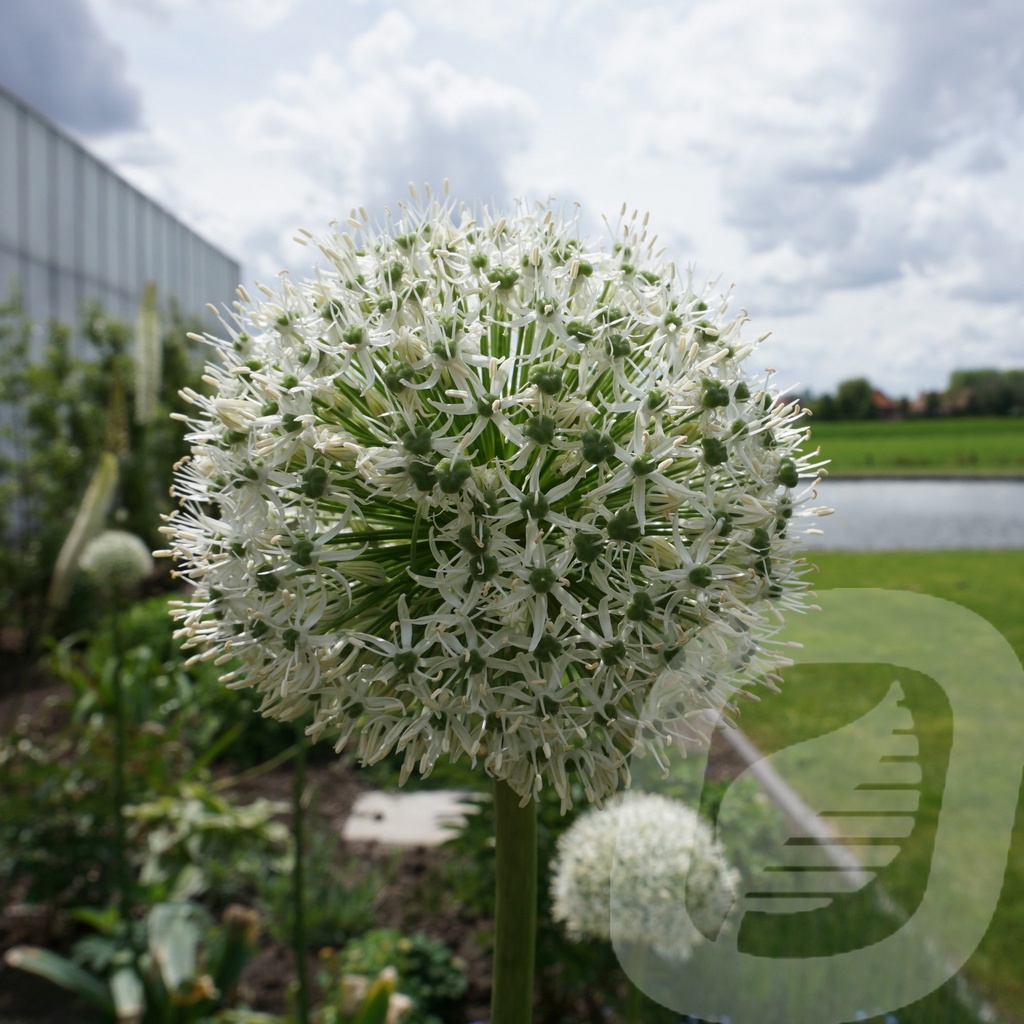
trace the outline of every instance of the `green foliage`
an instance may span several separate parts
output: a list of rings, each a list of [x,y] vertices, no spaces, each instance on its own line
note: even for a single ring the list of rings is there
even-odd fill
[[[877,410],[874,403],[874,389],[867,378],[860,377],[843,381],[839,384],[835,399],[835,412],[838,419],[849,419],[858,420],[873,419],[877,417]]]
[[[126,610],[99,622],[88,634],[88,644],[77,634],[53,649],[50,666],[57,676],[70,685],[74,694],[73,717],[79,722],[94,714],[112,715],[115,711],[113,673],[120,670],[124,713],[133,729],[155,721],[176,735],[187,732],[192,749],[202,752],[203,763],[225,759],[241,770],[256,766],[289,750],[294,740],[295,724],[279,722],[257,714],[257,698],[247,690],[231,690],[218,681],[220,676],[231,667],[203,661],[187,664],[189,656],[174,637],[175,626],[168,610],[169,597],[157,597],[136,603]]]
[[[133,806],[133,861],[141,867],[152,898],[195,893],[213,885],[225,900],[272,872],[287,850],[281,827],[272,823],[270,806],[235,807],[204,783],[209,763],[234,753],[288,753],[292,729],[256,716],[250,697],[226,689],[214,678],[221,670],[204,662],[187,668],[163,600],[154,598],[100,624],[85,647],[70,642],[54,648],[50,668],[71,687],[71,698],[51,710],[49,720],[23,724],[11,735],[0,740],[0,767],[6,783],[0,793],[0,899],[20,883],[32,900],[63,905],[107,900],[116,884],[110,850],[114,847],[116,822],[111,793],[115,745],[115,677],[120,679],[126,739],[125,804]],[[255,738],[244,741],[247,728]]]
[[[728,862],[749,879],[754,873],[754,865],[759,862],[758,854],[774,851],[790,835],[784,816],[765,794],[756,780],[750,775],[734,780],[709,776],[702,779],[700,773],[705,760],[696,757],[683,759],[673,765],[670,778],[657,781],[655,792],[676,799],[693,807],[698,807],[702,818],[716,824],[722,802],[728,792],[731,808],[729,828],[719,835]]]
[[[333,966],[339,975],[351,974],[374,977],[389,966],[398,971],[400,990],[413,999],[414,1006],[407,1020],[409,1024],[442,1024],[449,1019],[466,987],[465,967],[443,943],[431,939],[422,932],[406,935],[395,929],[375,929],[346,945],[338,954]]]
[[[243,907],[229,907],[220,926],[213,927],[206,911],[196,903],[164,903],[153,905],[143,921],[129,927],[112,912],[100,912],[83,915],[97,930],[77,943],[68,959],[36,947],[18,946],[8,951],[5,958],[8,965],[40,975],[89,1001],[97,1012],[97,1020],[117,1024],[131,1020],[146,1024],[189,1024],[209,1019],[212,1014],[236,1001],[238,976],[255,951],[259,918]]]
[[[951,375],[947,394],[952,412],[975,416],[989,416],[1024,415],[1024,369],[1001,371],[994,369],[968,369],[955,371]]]
[[[925,391],[915,405],[906,396],[896,401],[900,416],[944,417],[948,416],[1003,417],[1024,415],[1024,369],[1003,370],[984,368],[952,371],[945,391]],[[801,401],[811,409],[817,422],[872,420],[878,418],[878,410],[872,396],[872,386],[866,378],[859,377],[840,382],[835,396],[829,393]]]
[[[311,828],[306,836],[305,907],[305,927],[307,942],[311,948],[339,946],[373,927],[378,896],[385,886],[392,864],[376,865],[353,860],[345,863],[338,862],[338,841],[335,835],[323,828]],[[265,911],[269,929],[282,942],[290,941],[295,925],[294,889],[291,878],[278,872],[265,872],[257,885],[257,902]]]
[[[79,724],[58,712],[48,724],[45,738],[20,727],[0,741],[0,773],[5,781],[0,794],[0,902],[5,902],[16,887],[23,886],[28,900],[62,906],[109,901],[118,883],[110,852],[114,847],[115,813],[110,797],[115,734],[107,717],[96,715]],[[127,801],[136,802],[169,792],[194,768],[194,756],[185,741],[154,721],[145,728],[129,731],[126,755]]]
[[[287,806],[262,799],[244,805],[234,804],[204,784],[191,782],[175,793],[126,808],[126,814],[136,827],[138,847],[144,845],[138,880],[149,898],[180,900],[212,891],[221,902],[246,896],[262,877],[286,877],[291,869],[292,843],[288,828],[275,819]]]
[[[187,451],[180,426],[169,415],[184,408],[178,389],[199,384],[199,363],[186,336],[189,326],[171,309],[162,339],[162,369],[159,401],[152,422],[138,426],[129,414],[134,398],[134,364],[130,329],[106,317],[95,307],[86,311],[77,338],[67,325],[51,322],[42,330],[28,320],[17,297],[0,305],[0,538],[0,623],[19,629],[32,644],[45,620],[44,598],[54,563],[90,477],[104,450],[117,454],[121,471],[120,494],[116,510],[118,525],[157,546],[160,514],[169,511],[172,465]],[[79,602],[78,613],[88,613],[88,602]]]
[[[396,1024],[400,1021],[415,1021],[409,1014],[412,1010],[411,1000],[403,993],[398,993],[398,976],[394,966],[385,967],[372,981],[361,975],[347,975],[339,973],[336,955],[332,954],[324,959],[320,979],[325,995],[312,1015],[311,1024]]]

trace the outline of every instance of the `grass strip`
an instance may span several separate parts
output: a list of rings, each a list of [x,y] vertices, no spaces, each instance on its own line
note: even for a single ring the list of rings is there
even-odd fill
[[[909,419],[894,421],[849,421],[837,422],[811,421],[811,449],[820,446],[822,457],[831,460],[828,468],[829,476],[993,476],[1024,477],[1024,417],[950,417],[939,419]]]
[[[786,672],[782,695],[767,695],[760,704],[745,706],[739,724],[763,752],[770,753],[843,727],[880,703],[895,678],[899,680],[913,716],[923,777],[914,833],[881,878],[886,889],[909,914],[913,912],[927,884],[954,722],[943,690],[929,678],[889,666],[867,664],[839,666],[798,666]],[[867,587],[918,592],[963,605],[995,626],[1024,661],[1024,551],[969,551],[951,552],[815,553],[814,560],[820,568],[815,588]],[[1024,1004],[1024,980],[1014,936],[1024,935],[1024,802],[1019,802],[1002,895],[989,932],[963,972],[1011,1020]],[[1011,720],[1020,717],[1020,693],[1006,692],[1003,713]]]

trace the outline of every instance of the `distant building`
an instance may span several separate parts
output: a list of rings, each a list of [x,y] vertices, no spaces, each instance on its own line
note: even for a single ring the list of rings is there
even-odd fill
[[[871,401],[876,417],[884,419],[892,419],[897,418],[901,415],[901,410],[899,402],[891,398],[879,389],[873,389],[871,393]]]
[[[224,305],[232,301],[241,274],[238,262],[210,244],[87,152],[79,143],[0,85],[0,300],[6,300],[16,286],[30,317],[41,322],[53,317],[73,326],[78,323],[84,303],[96,299],[111,316],[131,322],[137,314],[143,286],[154,280],[161,307],[173,297],[182,313],[209,319],[205,304]]]

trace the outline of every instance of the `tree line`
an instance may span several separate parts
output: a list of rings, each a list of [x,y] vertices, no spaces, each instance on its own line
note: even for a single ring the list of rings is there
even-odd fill
[[[946,390],[923,392],[915,398],[887,396],[864,376],[841,381],[834,393],[800,396],[798,400],[820,420],[864,420],[917,416],[932,417],[961,415],[970,416],[1024,416],[1024,370],[967,369],[953,371]]]

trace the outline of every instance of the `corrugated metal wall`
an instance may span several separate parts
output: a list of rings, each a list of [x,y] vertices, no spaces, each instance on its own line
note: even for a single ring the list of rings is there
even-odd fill
[[[155,280],[161,305],[174,296],[184,313],[210,318],[204,306],[230,303],[239,280],[239,265],[111,171],[62,131],[0,86],[0,299],[5,300],[16,284],[30,317],[40,322],[52,317],[75,326],[85,300],[98,300],[109,314],[131,322],[135,317],[145,281]]]

